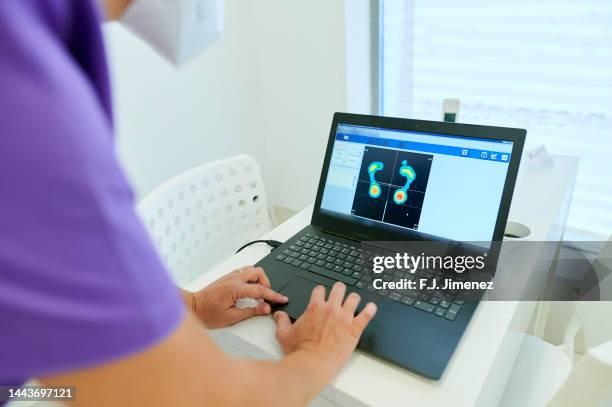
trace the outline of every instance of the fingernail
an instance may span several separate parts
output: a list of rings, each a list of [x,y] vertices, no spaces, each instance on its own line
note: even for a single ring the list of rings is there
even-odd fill
[[[287,302],[288,302],[289,298],[288,300],[288,297],[287,297],[283,295],[284,296],[281,296],[284,301]]]
[[[271,312],[271,308],[270,305],[266,304],[263,307],[263,311],[267,314],[269,314]]]
[[[377,310],[377,307],[375,303],[369,303],[368,306],[369,304],[370,313],[372,316],[376,314]]]
[[[369,303],[364,307],[363,312],[366,314],[370,316],[372,316],[374,315],[376,311],[376,307],[374,303]]]

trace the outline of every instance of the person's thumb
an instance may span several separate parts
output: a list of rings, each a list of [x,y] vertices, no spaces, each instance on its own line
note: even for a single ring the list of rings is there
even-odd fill
[[[274,315],[274,319],[276,323],[276,336],[279,341],[283,341],[286,337],[290,331],[291,325],[290,319],[287,313],[282,311],[277,311]]]
[[[228,321],[232,324],[254,316],[262,315],[266,315],[270,314],[270,304],[263,302],[255,307],[244,308],[242,309],[234,308],[229,311],[231,316],[232,321]]]

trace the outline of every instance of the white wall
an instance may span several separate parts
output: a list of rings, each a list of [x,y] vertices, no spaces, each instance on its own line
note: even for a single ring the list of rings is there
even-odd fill
[[[252,39],[248,34],[251,30],[252,20],[244,10],[246,2],[226,1],[226,29],[222,40],[194,62],[178,70],[169,65],[147,46],[116,23],[106,25],[105,32],[111,61],[119,155],[139,195],[145,194],[162,182],[183,171],[205,162],[240,152],[252,152],[256,145],[250,134],[255,116],[252,88],[256,73],[252,70],[255,50]]]
[[[259,138],[264,141],[264,150],[257,158],[263,164],[265,181],[272,200],[275,204],[298,210],[314,201],[333,112],[346,110],[346,70],[344,0],[266,0],[257,2],[258,6],[254,14],[257,24],[257,62],[258,68],[257,83],[259,126]]]
[[[378,39],[372,35],[372,0],[345,0],[345,23],[346,31],[345,35],[346,61],[347,105],[347,110],[354,113],[371,114],[378,109],[377,103],[373,103],[378,96],[374,93],[372,71],[374,63],[378,64],[378,61],[372,61],[372,43]]]
[[[108,24],[105,33],[109,48],[114,86],[119,155],[139,195],[145,194],[165,180],[196,165],[233,154],[244,153],[252,155],[260,162],[271,203],[299,210],[314,199],[333,111],[347,110],[347,102],[344,0],[256,0],[226,0],[224,38],[194,62],[178,70],[167,64],[145,45],[117,24]]]

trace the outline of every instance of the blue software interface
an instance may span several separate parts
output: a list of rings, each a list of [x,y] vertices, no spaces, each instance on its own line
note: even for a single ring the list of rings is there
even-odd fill
[[[321,204],[321,211],[329,215],[344,217],[361,223],[405,232],[409,230],[456,241],[473,241],[486,242],[492,240],[513,146],[513,142],[448,135],[406,131],[340,124],[337,129],[332,155]]]

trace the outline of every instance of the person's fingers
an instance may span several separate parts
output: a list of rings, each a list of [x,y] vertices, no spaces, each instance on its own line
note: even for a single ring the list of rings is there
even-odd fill
[[[269,288],[259,284],[250,284],[247,283],[238,285],[234,294],[238,298],[243,298],[245,297],[257,299],[261,299],[277,303],[283,303],[283,304],[288,302],[288,298],[276,292]]]
[[[321,303],[325,301],[325,293],[326,291],[324,286],[320,285],[317,285],[313,290],[311,294],[309,305],[319,303]]]
[[[262,285],[267,287],[271,287],[271,284],[262,267],[257,267],[247,266],[239,269],[239,277],[242,281],[250,283],[258,283]]]
[[[333,286],[329,295],[329,300],[328,298],[329,303],[335,306],[342,306],[342,301],[343,301],[346,290],[346,285],[340,282],[336,282]]]
[[[355,317],[353,321],[353,325],[357,334],[361,335],[363,331],[376,313],[377,309],[376,305],[373,303],[368,303],[361,312]]]
[[[353,316],[361,299],[360,295],[354,292],[353,292],[351,293],[350,293],[345,301],[343,306],[343,310],[348,314],[352,316]]]
[[[274,315],[274,319],[276,323],[276,337],[280,340],[284,339],[289,332],[291,328],[291,322],[289,317],[287,313],[282,311],[277,311]]]
[[[271,308],[269,304],[265,303],[260,303],[257,307],[241,309],[233,308],[227,311],[231,318],[231,323],[233,324],[241,321],[248,318],[259,315],[267,315],[271,313]]]

